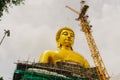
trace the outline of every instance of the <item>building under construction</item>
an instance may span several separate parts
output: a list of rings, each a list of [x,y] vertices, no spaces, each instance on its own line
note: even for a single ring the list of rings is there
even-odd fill
[[[77,64],[71,63],[59,62],[58,61],[56,66],[55,66],[51,64],[37,63],[31,63],[27,61],[25,62],[19,62],[15,63],[17,64],[16,71],[15,69],[13,80],[98,80],[98,76],[96,70],[96,68],[95,67],[91,68],[84,68],[81,66]]]
[[[85,34],[88,45],[91,52],[91,55],[93,59],[95,66],[96,67],[86,68],[85,68],[76,63],[68,62],[63,62],[61,61],[56,63],[56,65],[51,64],[47,63],[39,63],[31,62],[31,63],[27,61],[25,62],[17,62],[16,64],[17,66],[14,72],[13,80],[110,80],[109,74],[108,74],[102,59],[100,55],[99,51],[97,47],[91,32],[91,26],[87,20],[88,19],[88,15],[86,15],[86,12],[89,7],[88,5],[84,4],[86,2],[82,1],[81,3],[82,5],[81,9],[81,13],[78,12],[72,8],[68,6],[66,6],[66,7],[79,15],[79,16],[76,20],[80,21],[81,27],[83,28],[81,28],[84,33]]]

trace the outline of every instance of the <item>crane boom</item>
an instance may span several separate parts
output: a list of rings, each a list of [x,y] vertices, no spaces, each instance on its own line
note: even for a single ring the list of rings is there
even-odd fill
[[[93,59],[94,63],[96,67],[97,72],[99,77],[99,80],[110,80],[110,77],[104,64],[101,55],[100,57],[100,53],[97,47],[94,39],[92,35],[91,28],[91,27],[88,22],[87,20],[88,16],[85,15],[86,12],[88,7],[90,7],[88,5],[84,5],[81,10],[81,13],[80,13],[72,8],[68,6],[66,6],[67,8],[79,15],[78,21],[79,19],[82,29],[82,30],[84,33],[85,34],[88,45],[91,52],[91,55]]]
[[[1,45],[6,35],[9,37],[10,35],[10,30],[3,30],[5,31],[4,34],[3,38],[1,39],[0,44]]]

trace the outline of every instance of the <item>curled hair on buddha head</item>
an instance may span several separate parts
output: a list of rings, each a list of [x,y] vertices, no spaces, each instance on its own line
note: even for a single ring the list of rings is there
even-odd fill
[[[62,47],[60,46],[62,46],[58,40],[59,40],[61,33],[63,30],[67,30],[72,31],[74,35],[75,35],[73,30],[70,28],[66,26],[64,26],[58,30],[56,34],[56,39],[57,47],[60,48]],[[72,48],[71,46],[71,50],[74,50]]]

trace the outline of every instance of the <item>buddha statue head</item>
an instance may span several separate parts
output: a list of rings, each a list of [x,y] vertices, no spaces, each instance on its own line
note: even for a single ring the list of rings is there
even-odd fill
[[[71,48],[72,51],[72,46],[74,42],[74,34],[73,30],[65,26],[66,27],[63,27],[57,31],[56,35],[56,39],[57,47],[60,48],[64,46],[64,47],[68,47]]]

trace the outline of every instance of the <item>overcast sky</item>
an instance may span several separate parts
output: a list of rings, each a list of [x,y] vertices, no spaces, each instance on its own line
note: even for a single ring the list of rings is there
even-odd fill
[[[1,40],[4,34],[4,29],[8,30],[8,28],[11,32],[11,33],[10,37],[6,37],[3,42],[0,46],[0,76],[3,76],[5,80],[11,80],[13,76],[13,72],[14,72],[16,66],[14,63],[18,60],[24,61],[25,60],[34,61],[35,59],[36,63],[39,59],[40,54],[46,50],[50,49],[51,50],[57,49],[56,44],[55,37],[57,30],[63,26],[68,26],[73,29],[76,35],[75,36],[75,41],[74,48],[73,46],[74,51],[78,52],[84,56],[89,62],[91,66],[94,66],[94,64],[90,54],[91,54],[88,47],[85,37],[84,33],[81,31],[81,27],[79,26],[79,22],[75,21],[75,20],[78,16],[73,12],[64,7],[68,5],[77,10],[80,11],[80,0],[30,0],[26,0],[24,5],[18,6],[14,6],[14,7],[9,9],[9,14],[5,13],[0,22],[0,40]],[[120,73],[119,67],[120,68],[120,38],[120,8],[120,0],[86,0],[90,7],[87,13],[89,16],[89,20],[91,25],[93,25],[92,30],[93,35],[96,42],[99,50],[110,76],[114,76]]]

